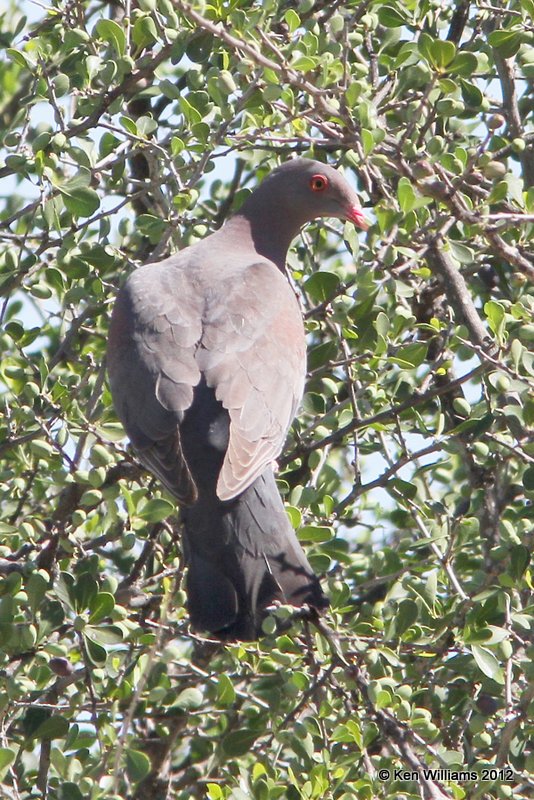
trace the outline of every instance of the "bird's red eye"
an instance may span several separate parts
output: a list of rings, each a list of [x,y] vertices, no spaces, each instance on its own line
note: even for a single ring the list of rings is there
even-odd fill
[[[328,185],[328,180],[325,175],[317,174],[312,176],[310,180],[310,187],[313,191],[318,192],[324,191]]]

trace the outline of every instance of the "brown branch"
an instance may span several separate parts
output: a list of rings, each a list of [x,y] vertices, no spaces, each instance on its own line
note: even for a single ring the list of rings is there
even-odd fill
[[[214,226],[217,229],[223,224],[230,210],[237,191],[239,187],[245,164],[244,160],[239,157],[236,161],[233,176],[226,196],[224,200],[221,204],[213,220]]]
[[[36,786],[44,800],[48,797],[48,777],[51,761],[51,738],[41,740],[39,759],[39,765],[36,780]]]
[[[317,614],[312,620],[314,624],[327,641],[331,649],[333,661],[337,663],[345,672],[348,678],[355,682],[360,696],[379,729],[385,742],[394,746],[409,768],[417,773],[422,791],[422,795],[425,800],[441,800],[448,799],[452,796],[442,790],[438,783],[428,778],[425,771],[426,765],[414,750],[410,741],[414,734],[402,723],[398,721],[390,712],[384,709],[377,708],[372,701],[369,692],[369,682],[364,672],[357,664],[349,662],[341,650],[339,642],[335,634]]]
[[[272,70],[293,86],[303,91],[315,100],[318,108],[329,117],[339,117],[339,110],[328,102],[326,91],[318,88],[311,82],[302,77],[297,71],[292,69],[284,62],[280,63],[265,56],[258,48],[247,42],[234,36],[225,29],[222,23],[215,23],[201,15],[182,0],[172,0],[174,7],[188,19],[200,28],[210,33],[225,44],[232,50],[238,53],[242,52],[251,59],[254,63],[263,68]]]
[[[432,197],[444,203],[450,210],[456,219],[479,228],[482,234],[502,258],[532,279],[534,279],[534,265],[518,248],[507,243],[499,234],[495,225],[485,224],[486,220],[491,223],[491,219],[470,210],[458,192],[458,187],[452,182],[453,178],[439,165],[431,165],[423,161],[419,166],[425,173],[418,177],[404,162],[402,165],[403,171],[420,186],[422,192],[427,196]],[[469,189],[476,192],[476,187],[469,185]],[[519,219],[524,219],[525,215],[518,215]]]
[[[84,308],[82,312],[76,317],[72,321],[69,328],[59,346],[50,359],[48,364],[49,372],[62,361],[71,357],[71,346],[74,342],[83,324],[90,318],[95,317],[103,311],[103,304],[94,305],[90,304]]]
[[[123,590],[135,583],[139,577],[146,563],[154,550],[156,540],[163,528],[161,522],[150,526],[146,540],[141,553],[137,559],[129,574],[119,585],[118,590]]]
[[[518,704],[518,708],[513,717],[507,720],[499,736],[500,740],[495,762],[498,767],[501,767],[508,763],[510,747],[513,740],[522,722],[526,721],[527,715],[527,710],[530,704],[534,699],[534,684],[530,683],[526,688]]]
[[[331,444],[340,444],[346,436],[357,430],[363,429],[379,423],[393,422],[399,415],[418,406],[423,405],[440,396],[452,392],[458,387],[478,376],[489,368],[484,365],[479,365],[468,373],[443,385],[439,385],[422,393],[413,393],[407,401],[392,406],[385,410],[365,419],[355,419],[338,429],[333,433],[317,441],[301,442],[289,453],[278,460],[279,467],[284,467],[300,456],[306,455],[318,449],[322,449]]]
[[[470,0],[457,0],[457,4],[452,16],[448,33],[446,39],[457,45],[460,43],[469,16]]]
[[[524,133],[518,102],[514,72],[514,60],[510,58],[503,58],[497,49],[493,49],[493,55],[495,64],[500,81],[503,101],[503,112],[508,124],[511,139],[522,138]],[[524,183],[527,189],[534,186],[534,151],[531,147],[527,146],[520,156]]]
[[[174,44],[172,43],[163,46],[159,53],[149,60],[141,59],[141,65],[129,74],[115,87],[102,95],[101,102],[93,112],[82,121],[78,123],[65,128],[64,133],[70,139],[83,134],[97,126],[101,118],[108,110],[115,100],[123,96],[128,96],[136,85],[143,80],[153,78],[156,68],[171,55]],[[16,170],[9,167],[3,167],[0,171],[0,178],[15,174]]]
[[[384,487],[390,478],[394,476],[401,468],[414,461],[422,457],[441,450],[442,446],[440,442],[434,442],[434,443],[414,453],[407,453],[403,455],[380,475],[375,479],[364,484],[356,484],[349,493],[337,506],[335,510],[337,514],[341,513],[347,506],[363,494],[373,489],[380,487]]]
[[[78,507],[80,498],[87,489],[87,485],[75,483],[68,486],[62,491],[56,508],[55,519],[60,522],[67,520]],[[138,466],[134,463],[123,461],[112,467],[108,472],[105,480],[101,486],[102,490],[113,485],[123,478],[137,480],[142,473]]]
[[[441,238],[430,243],[427,255],[429,265],[442,284],[449,303],[458,319],[465,324],[469,331],[473,342],[486,351],[491,340],[488,333],[476,309],[464,279],[448,253],[444,248],[444,242]]]
[[[78,507],[80,499],[87,488],[85,484],[74,483],[69,485],[60,493],[55,511],[49,523],[49,531],[39,544],[40,548],[35,560],[37,566],[50,572],[59,557],[63,555],[63,551],[59,546],[60,535],[57,529],[67,522]],[[123,478],[137,479],[142,473],[139,467],[126,461],[122,461],[110,469],[101,488],[111,486]],[[0,559],[0,574],[7,574],[17,571],[23,573],[27,566],[28,560],[21,561],[19,551],[12,559]],[[109,532],[104,537],[109,540]]]
[[[494,229],[487,229],[483,232],[486,237],[503,259],[514,266],[532,280],[534,280],[534,266],[516,247],[509,245]]]

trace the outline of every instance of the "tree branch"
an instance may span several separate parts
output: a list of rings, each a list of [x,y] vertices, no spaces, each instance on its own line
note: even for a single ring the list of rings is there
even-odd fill
[[[442,283],[449,303],[453,309],[459,321],[463,322],[469,330],[473,342],[483,349],[487,349],[491,341],[488,333],[475,307],[464,279],[446,250],[442,238],[430,243],[427,253],[427,259],[432,270]]]
[[[301,77],[297,71],[292,69],[284,62],[280,63],[267,57],[255,46],[231,34],[224,28],[222,23],[215,23],[201,15],[182,0],[172,0],[174,7],[188,19],[202,29],[210,33],[228,46],[231,50],[243,53],[251,59],[254,63],[263,68],[272,70],[283,77],[285,81],[304,92],[314,99],[321,112],[329,117],[339,117],[339,110],[327,101],[327,91],[318,88],[311,82]]]
[[[404,412],[425,404],[439,396],[453,392],[456,388],[478,376],[489,368],[480,364],[468,373],[453,380],[446,384],[435,386],[425,392],[412,394],[408,400],[393,406],[368,418],[360,419],[355,419],[338,429],[328,436],[316,441],[301,442],[289,453],[278,460],[279,467],[285,467],[296,458],[302,456],[331,444],[340,444],[346,436],[357,430],[363,429],[379,423],[391,422]]]
[[[410,742],[411,732],[388,711],[375,706],[371,699],[369,691],[369,682],[363,670],[356,664],[349,662],[343,653],[335,634],[318,615],[313,618],[313,623],[328,642],[332,651],[333,660],[337,661],[348,677],[355,681],[359,694],[373,717],[385,741],[394,745],[407,765],[412,770],[418,774],[424,800],[440,800],[449,799],[450,795],[443,791],[438,783],[426,777],[425,770],[426,765],[414,750]]]
[[[518,102],[514,72],[514,60],[510,58],[503,58],[495,47],[493,55],[501,86],[503,102],[503,113],[508,124],[511,139],[522,138],[524,133]],[[524,182],[527,189],[534,185],[534,148],[527,146],[520,156]]]
[[[452,41],[454,44],[459,45],[469,16],[470,0],[457,0],[457,4],[452,16],[449,30],[447,36],[447,40]]]

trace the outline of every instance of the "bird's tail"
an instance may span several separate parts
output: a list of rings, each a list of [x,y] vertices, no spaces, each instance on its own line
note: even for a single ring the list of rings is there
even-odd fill
[[[244,492],[232,501],[222,502],[214,496],[201,496],[196,504],[183,510],[185,552],[188,565],[187,590],[189,612],[194,629],[207,631],[223,639],[254,640],[260,632],[266,608],[276,600],[299,607],[306,603],[319,610],[327,606],[328,602],[288,520],[270,467]]]

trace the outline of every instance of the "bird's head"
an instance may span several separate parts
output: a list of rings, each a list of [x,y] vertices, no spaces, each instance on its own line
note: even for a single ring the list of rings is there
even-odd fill
[[[300,229],[307,223],[319,217],[332,217],[350,221],[359,228],[367,230],[371,224],[364,214],[357,193],[337,170],[326,164],[306,158],[294,158],[272,171],[248,197],[238,212],[221,231],[226,249],[239,247],[246,249],[251,238],[256,252],[274,262],[280,269],[284,271],[288,248]]]
[[[333,217],[353,222],[359,228],[367,230],[371,224],[364,214],[357,193],[337,170],[326,164],[306,158],[298,158],[286,162],[280,167],[272,172],[262,185],[263,191],[268,190],[274,200],[278,202],[281,213],[293,213],[301,224],[319,217]]]

